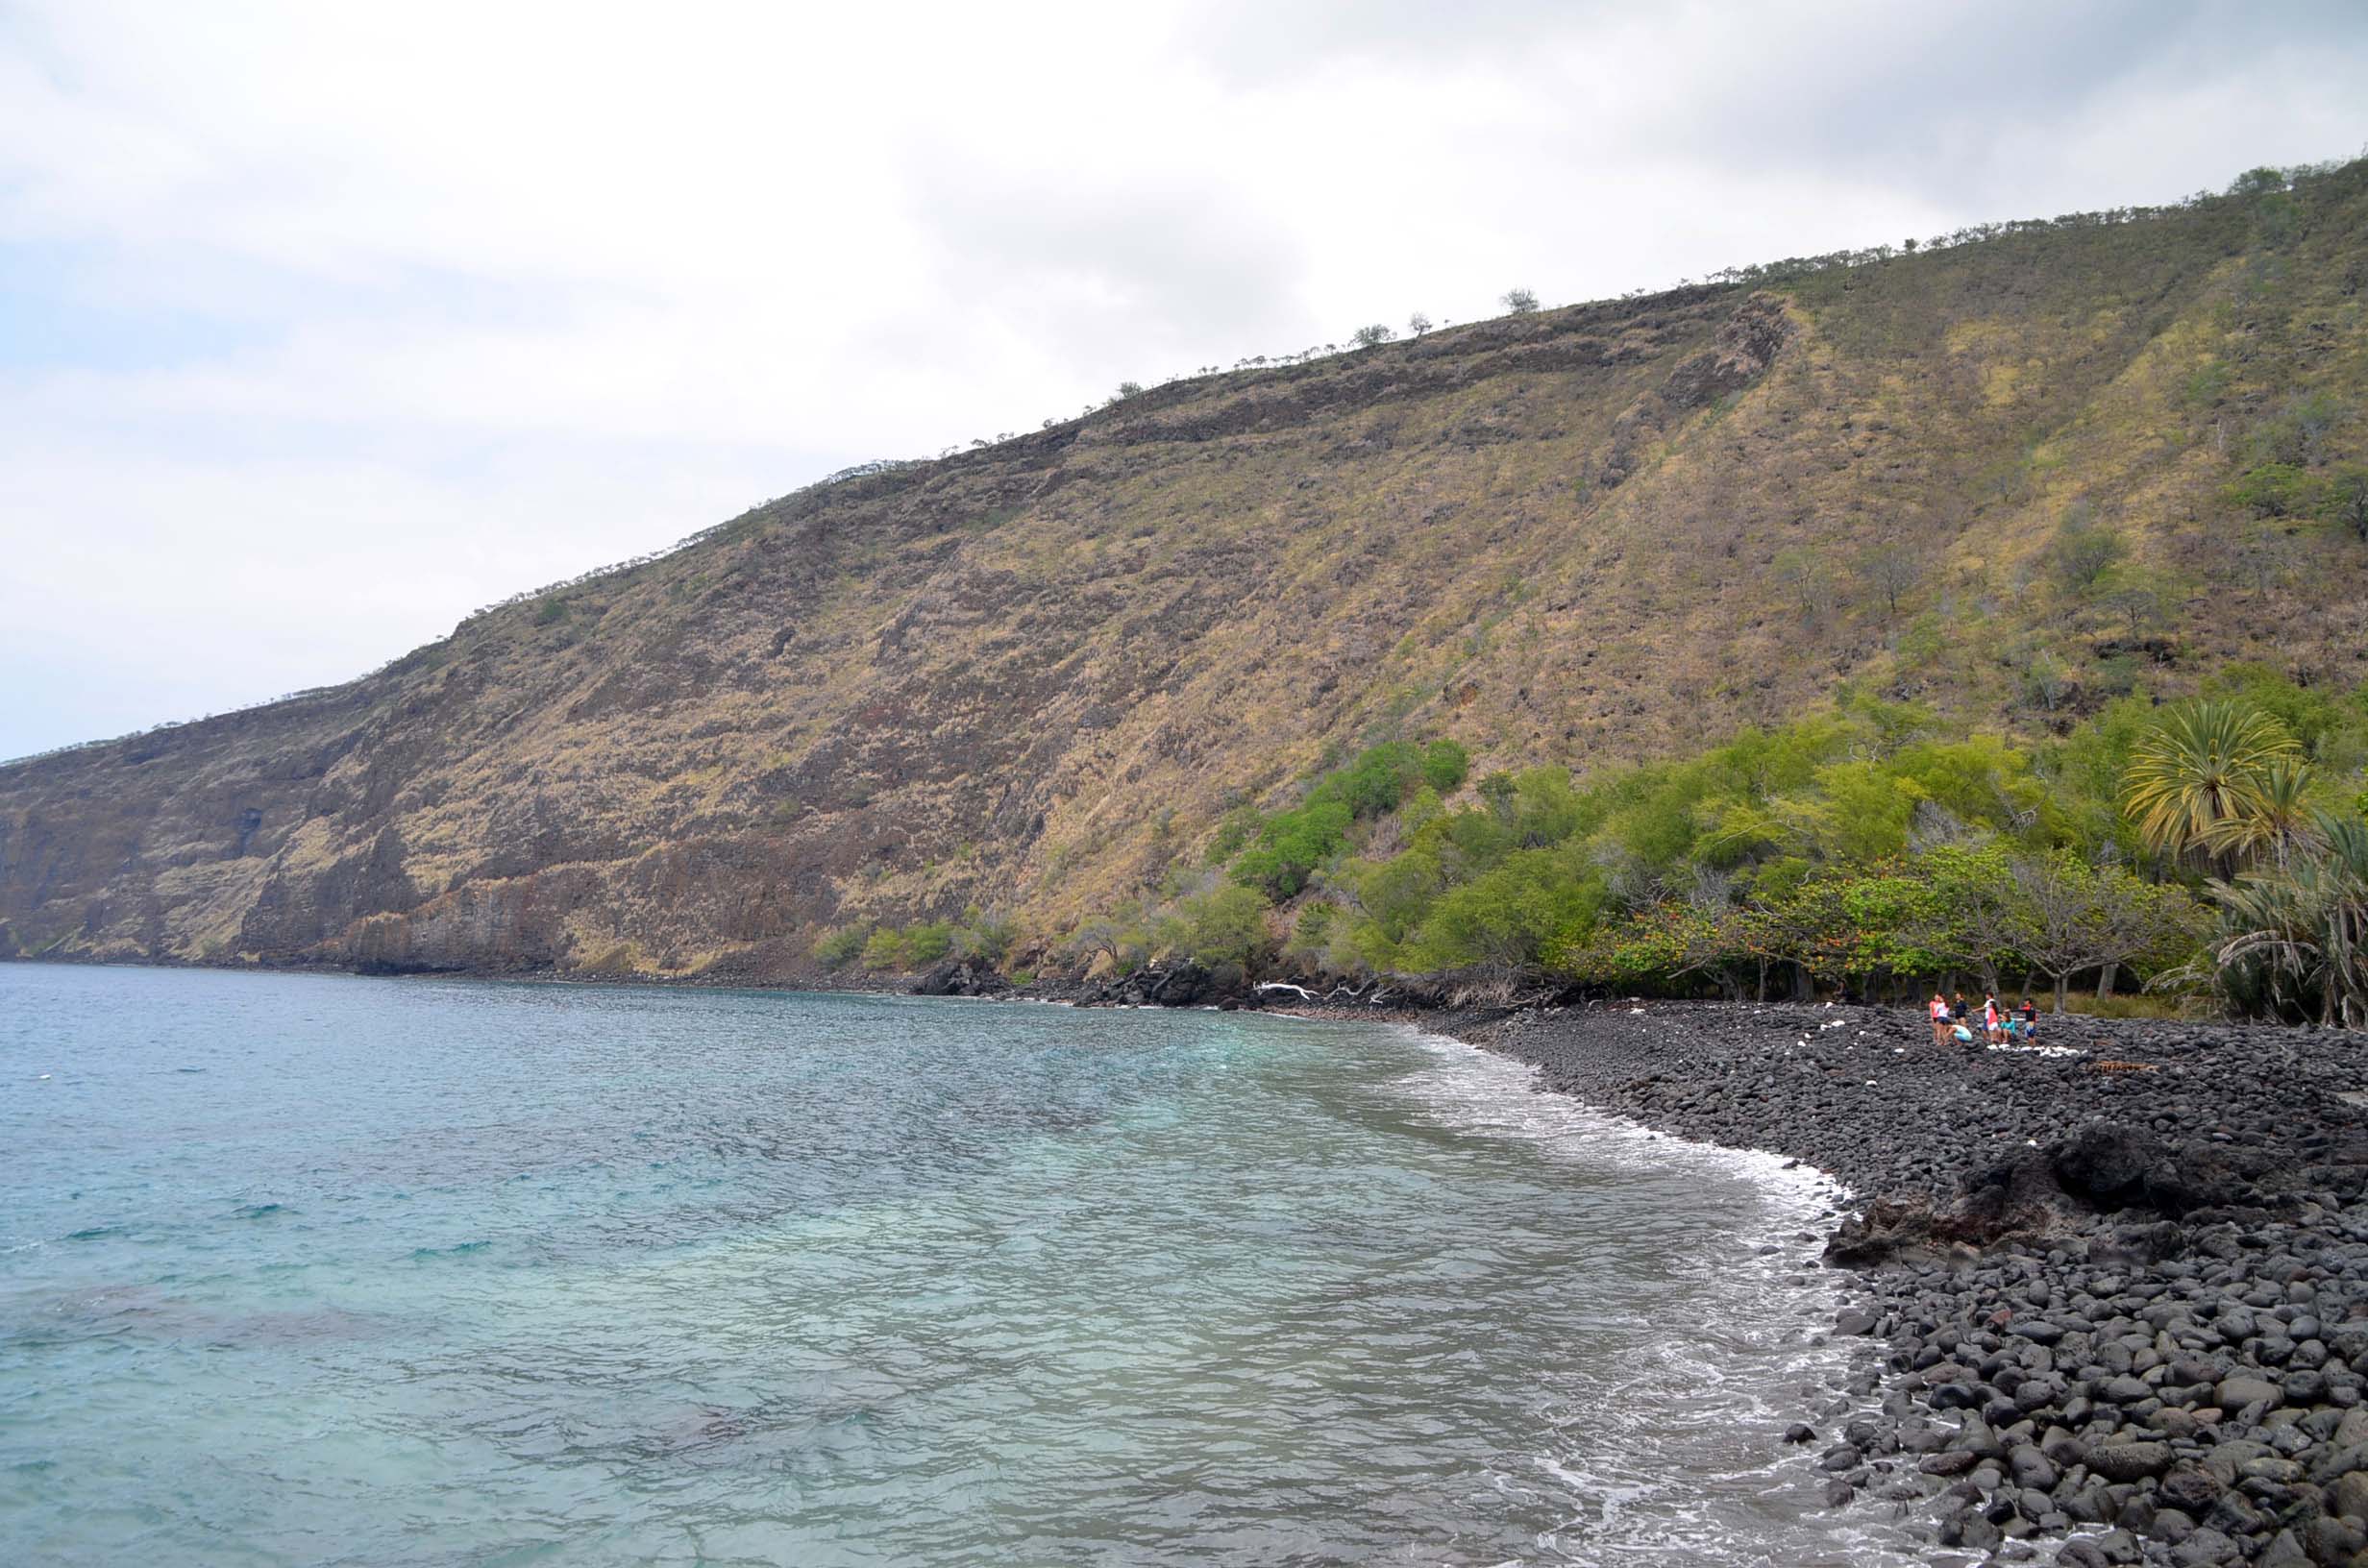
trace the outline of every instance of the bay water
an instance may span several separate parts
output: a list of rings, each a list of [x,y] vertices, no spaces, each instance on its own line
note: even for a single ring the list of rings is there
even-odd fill
[[[886,997],[358,978],[0,964],[0,1561],[48,1564],[799,1564],[1846,1563],[1889,1560],[1886,1544],[1820,1507],[1810,1458],[1780,1444],[1784,1424],[1830,1397],[1844,1352],[1821,1341],[1836,1286],[1808,1263],[1830,1194],[1779,1162],[1663,1139],[1530,1089],[1527,1069],[1408,1028],[1213,1012],[1117,1011]]]

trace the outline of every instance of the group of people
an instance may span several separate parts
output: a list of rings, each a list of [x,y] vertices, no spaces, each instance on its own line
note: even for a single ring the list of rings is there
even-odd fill
[[[1953,999],[1936,992],[1928,1006],[1935,1043],[1970,1045],[1980,1041],[1991,1043],[2027,1042],[2035,1038],[2037,1010],[2027,994],[2012,1011],[2003,1008],[1993,993],[1986,996],[1977,1013],[1969,1009],[1964,993],[1958,992]]]

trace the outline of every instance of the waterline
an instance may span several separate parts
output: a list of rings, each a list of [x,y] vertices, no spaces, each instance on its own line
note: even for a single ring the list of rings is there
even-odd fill
[[[1529,1088],[1526,1068],[1405,1030],[1210,1013],[1115,1013],[925,1001],[0,966],[0,1082],[52,1081],[0,1102],[0,1542],[17,1561],[1078,1563],[1871,1561],[1867,1542],[1815,1507],[1813,1477],[1776,1436],[1843,1354],[1813,1339],[1833,1288],[1790,1237],[1825,1200],[1802,1175],[1638,1132]]]

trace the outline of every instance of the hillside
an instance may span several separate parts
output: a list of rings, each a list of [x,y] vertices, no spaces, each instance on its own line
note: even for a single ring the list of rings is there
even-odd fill
[[[363,680],[253,710],[0,767],[0,955],[796,980],[822,930],[851,921],[1000,908],[1040,938],[1155,879],[1241,803],[1284,804],[1318,766],[1394,734],[1453,737],[1486,769],[1664,756],[1811,708],[1845,680],[1990,729],[2059,728],[2140,681],[2170,692],[2232,657],[2264,659],[2304,684],[2356,683],[2368,669],[2368,527],[2346,512],[2346,474],[2368,451],[2368,162],[2280,186],[2271,180],[2165,212],[2018,226],[1964,243],[1501,319],[1344,355],[1169,384],[1036,435],[806,491],[731,521],[678,553],[481,615]]]

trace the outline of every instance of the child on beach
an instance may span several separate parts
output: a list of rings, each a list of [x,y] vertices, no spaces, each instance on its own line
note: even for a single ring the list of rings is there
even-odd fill
[[[1983,1030],[1985,1039],[1993,1044],[2005,1041],[2004,1015],[1993,993],[1986,994],[1983,1006]]]
[[[1929,1005],[1929,1014],[1934,1044],[1940,1045],[1947,1043],[1951,1020],[1949,1004],[1944,996],[1936,992]]]

